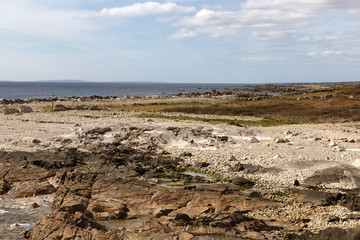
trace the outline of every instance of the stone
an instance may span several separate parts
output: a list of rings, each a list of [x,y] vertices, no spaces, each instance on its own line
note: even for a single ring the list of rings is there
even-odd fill
[[[252,137],[250,140],[250,143],[258,143],[259,141],[256,137]]]
[[[89,110],[93,111],[102,110],[97,106],[91,106],[89,109]]]
[[[22,105],[24,106],[20,106],[20,112],[25,113],[29,113],[33,112],[33,109],[30,107],[26,106]]]
[[[335,141],[331,141],[329,144],[330,147],[334,147],[338,145],[337,144]]]
[[[230,167],[230,170],[236,172],[243,171],[245,169],[243,165],[244,164],[242,164],[239,162],[233,162]]]
[[[284,132],[285,135],[289,135],[294,134],[289,130]]]
[[[278,137],[274,139],[274,142],[277,143],[287,143],[290,141],[288,139],[278,138]]]
[[[37,139],[33,139],[32,143],[33,142],[35,144],[40,144],[41,142],[41,140]]]
[[[181,155],[181,156],[186,157],[191,157],[194,155],[190,152],[183,152]]]
[[[334,222],[339,222],[340,220],[340,218],[336,216],[330,216],[328,221],[329,223]]]
[[[10,184],[6,181],[2,180],[0,180],[0,195],[2,195],[8,192],[11,188]]]
[[[39,208],[40,207],[38,203],[34,202],[31,206],[32,206],[32,208],[36,209],[34,208]]]
[[[294,186],[300,186],[300,184],[298,180],[295,180],[294,182]]]
[[[3,109],[3,114],[6,115],[14,114],[19,112],[17,109],[13,108],[7,108]]]
[[[54,111],[64,111],[69,110],[67,107],[61,104],[56,104],[54,108]]]
[[[83,106],[79,105],[77,107],[76,105],[74,109],[77,110],[84,110],[88,109]]]
[[[201,163],[197,163],[197,167],[202,168],[208,167],[210,164],[206,162],[199,162]]]
[[[246,179],[242,177],[237,177],[231,180],[231,182],[235,185],[245,187],[251,187],[255,185],[255,183],[253,181]]]
[[[232,155],[229,160],[230,161],[238,161],[238,159]]]

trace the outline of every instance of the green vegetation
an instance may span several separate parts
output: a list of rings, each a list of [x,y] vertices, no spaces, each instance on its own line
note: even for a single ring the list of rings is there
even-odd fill
[[[246,202],[246,199],[238,197],[236,197],[235,200],[236,201]]]
[[[262,126],[266,127],[273,126],[287,125],[294,124],[300,124],[297,122],[289,122],[274,120],[260,120],[256,121],[242,120],[222,119],[220,118],[216,119],[210,118],[190,117],[186,116],[171,116],[160,114],[151,114],[143,113],[136,116],[143,118],[158,118],[176,120],[189,120],[206,122],[213,123],[222,123],[239,126]]]

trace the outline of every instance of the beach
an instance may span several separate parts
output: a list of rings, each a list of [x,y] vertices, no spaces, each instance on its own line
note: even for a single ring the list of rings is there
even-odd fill
[[[51,206],[51,213],[46,214],[30,228],[23,232],[24,239],[322,239],[326,236],[341,234],[350,238],[359,233],[360,216],[358,198],[360,179],[360,149],[359,126],[356,121],[262,125],[256,123],[265,120],[258,116],[239,116],[200,114],[166,111],[140,111],[139,108],[197,103],[206,104],[222,104],[238,97],[230,95],[208,96],[190,96],[133,98],[75,99],[54,102],[55,112],[49,102],[38,101],[3,105],[3,109],[19,109],[25,105],[33,111],[0,114],[0,147],[1,153],[0,166],[0,193],[7,197],[24,200],[28,207],[40,196],[50,196],[47,201]],[[244,121],[244,124],[227,124],[227,120]],[[124,109],[114,109],[121,105]]]

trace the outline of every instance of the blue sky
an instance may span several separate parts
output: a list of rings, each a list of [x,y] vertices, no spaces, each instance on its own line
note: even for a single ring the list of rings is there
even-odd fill
[[[166,0],[162,1],[96,0],[0,0],[0,80],[10,80],[19,81],[73,79],[95,81],[141,81],[235,83],[318,82],[333,81],[360,81],[360,0],[225,0]]]

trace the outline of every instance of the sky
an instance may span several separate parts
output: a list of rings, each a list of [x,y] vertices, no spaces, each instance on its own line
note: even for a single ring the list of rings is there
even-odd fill
[[[360,0],[174,0],[150,1],[111,0],[0,0],[0,80],[15,81],[55,80],[119,81],[171,82],[184,83],[274,83],[360,81]]]

